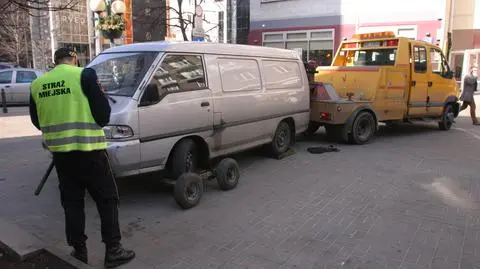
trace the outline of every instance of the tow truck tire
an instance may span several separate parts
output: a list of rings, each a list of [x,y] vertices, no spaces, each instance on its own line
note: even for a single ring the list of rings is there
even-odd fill
[[[238,164],[234,159],[230,158],[222,159],[215,169],[215,176],[217,180],[218,184],[221,189],[225,191],[233,189],[237,186],[239,181],[240,175],[240,170]]]
[[[306,135],[311,136],[309,135],[314,135],[318,130],[320,127],[320,123],[312,121],[310,121],[308,125],[307,130],[305,132]]]
[[[171,171],[170,169],[172,179],[175,180],[180,177],[184,173],[195,172],[198,168],[198,153],[195,142],[190,139],[185,139],[175,146],[172,157],[171,162]]]
[[[375,120],[372,114],[366,111],[361,111],[356,117],[352,125],[351,131],[349,135],[349,142],[352,144],[361,145],[366,143],[375,135],[376,129],[376,125]]]
[[[290,125],[285,121],[281,121],[278,126],[275,132],[271,145],[271,151],[274,157],[276,157],[280,156],[289,150],[292,144],[292,133]]]
[[[453,124],[454,120],[454,115],[455,113],[452,104],[447,104],[444,108],[444,110],[442,114],[440,122],[438,124],[440,129],[446,131],[450,130]]]
[[[176,202],[181,208],[186,209],[190,209],[198,204],[203,194],[204,189],[203,182],[202,178],[198,174],[192,173],[183,173],[176,181],[174,188],[174,198]]]

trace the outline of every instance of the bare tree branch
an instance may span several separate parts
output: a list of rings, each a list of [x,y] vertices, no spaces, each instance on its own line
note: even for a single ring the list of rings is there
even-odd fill
[[[3,14],[9,13],[13,13],[18,11],[22,11],[26,12],[29,16],[36,16],[33,11],[52,11],[73,10],[77,10],[77,6],[80,0],[66,0],[58,1],[59,3],[55,5],[51,5],[50,0],[0,0],[0,8]]]

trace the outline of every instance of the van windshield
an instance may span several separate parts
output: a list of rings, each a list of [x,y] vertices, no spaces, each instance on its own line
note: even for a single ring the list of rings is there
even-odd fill
[[[101,54],[92,61],[88,66],[96,71],[100,83],[107,94],[112,95],[125,96],[132,97],[143,78],[157,56],[159,52],[137,52],[133,53],[111,53]]]

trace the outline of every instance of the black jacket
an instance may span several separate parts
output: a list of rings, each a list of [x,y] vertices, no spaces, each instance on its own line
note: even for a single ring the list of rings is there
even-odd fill
[[[97,124],[102,127],[108,124],[110,118],[111,108],[107,97],[102,90],[97,78],[96,71],[90,68],[86,68],[82,71],[81,78],[81,85],[83,92],[87,98],[89,103],[92,115]],[[31,95],[30,96],[30,101],[29,108],[31,120],[33,124],[36,128],[40,130],[40,128],[36,106],[36,105]]]

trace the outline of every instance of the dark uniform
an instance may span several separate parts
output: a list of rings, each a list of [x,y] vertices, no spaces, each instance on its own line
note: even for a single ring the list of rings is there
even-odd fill
[[[102,127],[106,125],[109,121],[111,109],[107,99],[97,81],[96,72],[92,69],[84,69],[74,66],[76,58],[75,53],[67,49],[58,49],[55,54],[56,67],[33,82],[31,87],[30,106],[30,114],[32,122],[42,133],[45,144],[52,153],[59,180],[62,207],[64,208],[67,243],[74,248],[72,255],[83,262],[88,263],[88,257],[86,245],[84,199],[86,189],[95,202],[101,218],[101,227],[102,241],[106,244],[105,266],[111,268],[128,262],[133,259],[136,254],[132,251],[123,249],[120,243],[121,239],[118,217],[118,193],[114,178],[112,174],[106,150],[107,145]],[[58,64],[58,60],[73,60],[64,64]]]

